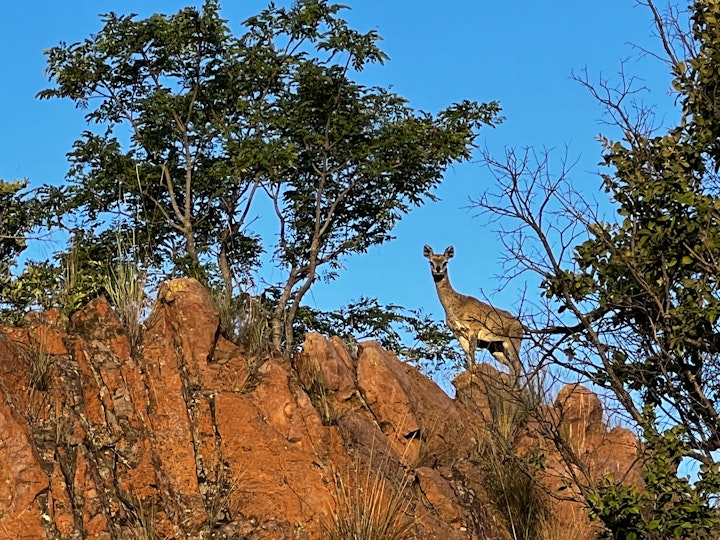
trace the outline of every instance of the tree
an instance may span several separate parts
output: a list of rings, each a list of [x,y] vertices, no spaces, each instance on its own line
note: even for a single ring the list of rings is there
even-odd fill
[[[12,304],[12,267],[15,263],[18,256],[25,250],[27,236],[38,221],[36,214],[33,210],[33,204],[32,199],[28,199],[24,191],[28,184],[28,181],[19,181],[7,182],[0,179],[0,223],[3,227],[0,231],[0,305],[6,307]]]
[[[28,181],[16,181],[10,182],[0,181],[0,221],[3,225],[2,235],[0,235],[0,259],[1,263],[0,272],[4,283],[10,274],[10,265],[17,255],[25,249],[25,235],[28,231],[27,205],[23,198],[22,190],[26,188]]]
[[[594,85],[586,74],[576,77],[603,106],[622,136],[619,142],[603,137],[603,187],[618,218],[605,218],[601,206],[588,203],[568,180],[566,163],[553,175],[548,153],[511,150],[502,158],[486,155],[486,161],[501,189],[484,195],[474,204],[499,223],[510,258],[524,270],[538,274],[548,309],[537,322],[537,345],[546,360],[568,368],[600,388],[610,391],[642,434],[645,445],[644,475],[647,483],[644,491],[587,480],[584,491],[591,508],[617,538],[718,538],[720,519],[715,503],[720,492],[720,340],[720,181],[720,116],[716,98],[720,83],[720,3],[710,0],[692,2],[687,21],[677,7],[663,13],[649,0],[640,3],[647,6],[656,24],[664,59],[671,71],[680,112],[679,123],[663,131],[652,126],[652,111],[635,99],[635,81],[623,72],[617,87],[604,80]],[[697,478],[688,482],[683,465],[697,464]]]
[[[19,263],[19,258],[26,251],[29,241],[42,239],[43,235],[53,227],[56,222],[61,200],[55,188],[48,186],[28,190],[29,180],[7,182],[0,179],[0,318],[8,322],[15,323],[24,314],[29,306],[41,304],[48,296],[49,289],[54,289],[57,273],[53,265],[47,262],[39,263],[25,262]]]
[[[206,0],[201,10],[186,8],[171,16],[156,15],[144,20],[109,13],[100,32],[79,44],[62,44],[47,51],[49,75],[57,87],[40,92],[40,98],[65,97],[90,110],[85,117],[103,129],[85,132],[70,154],[73,204],[85,221],[98,226],[111,218],[135,231],[142,246],[150,246],[143,262],[153,268],[196,276],[208,284],[222,283],[226,303],[242,289],[243,276],[257,265],[261,251],[272,252],[276,265],[286,271],[286,280],[272,286],[276,303],[272,313],[273,342],[276,348],[293,348],[293,321],[307,291],[317,279],[331,279],[345,257],[390,240],[393,226],[412,208],[430,199],[448,164],[469,158],[479,126],[498,122],[499,104],[466,102],[452,105],[436,116],[411,109],[404,99],[382,88],[368,88],[351,79],[371,63],[383,63],[387,56],[377,47],[378,35],[373,31],[363,34],[351,29],[338,15],[342,7],[322,0],[302,0],[289,9],[271,6],[246,22],[243,34],[235,38],[220,15],[218,1]],[[258,198],[268,200],[277,221],[277,236],[251,229]],[[129,128],[128,144],[123,145],[117,132],[122,125]],[[265,232],[267,215],[259,215]]]

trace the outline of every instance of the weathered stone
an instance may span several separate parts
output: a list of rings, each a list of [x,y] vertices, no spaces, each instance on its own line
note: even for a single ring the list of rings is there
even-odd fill
[[[62,355],[69,354],[63,340],[63,333],[58,329],[41,326],[36,326],[29,330],[31,345],[37,354],[56,355]]]
[[[316,333],[309,333],[306,337],[301,354],[296,357],[294,363],[302,384],[307,388],[311,387],[314,383],[321,385],[328,391],[336,394],[336,398],[341,401],[349,399],[356,390],[353,361],[343,343],[336,337],[329,340]]]
[[[110,539],[109,525],[105,513],[107,509],[103,504],[105,497],[100,497],[103,491],[93,458],[85,447],[81,446],[77,450],[75,465],[75,474],[73,480],[73,492],[81,509],[83,525],[88,538],[100,540]]]
[[[559,392],[555,402],[556,421],[564,436],[573,442],[574,450],[580,455],[593,451],[602,438],[606,430],[603,420],[603,407],[597,395],[581,385],[565,385]]]
[[[31,311],[26,314],[24,319],[27,326],[41,325],[44,326],[62,331],[66,331],[69,322],[68,318],[59,308],[52,308],[42,311]]]
[[[421,427],[420,436],[423,445],[419,464],[431,467],[445,465],[451,465],[461,459],[469,459],[478,446],[476,434],[485,422],[482,418],[464,406],[459,400],[451,398],[433,381],[408,364],[400,362],[398,364],[405,373],[410,386],[409,396]]]
[[[322,436],[314,436],[316,447],[312,448],[309,437],[291,442],[288,438],[288,427],[285,421],[279,421],[278,416],[286,414],[282,412],[270,423],[252,396],[229,393],[223,393],[216,397],[215,405],[217,428],[223,443],[223,457],[228,466],[231,506],[247,518],[254,516],[265,516],[262,520],[277,519],[291,523],[301,524],[304,528],[317,531],[317,512],[330,506],[332,502],[327,486],[330,476],[325,464],[329,450],[329,444],[322,444]]]
[[[170,328],[181,347],[186,375],[191,385],[200,385],[202,374],[212,358],[220,327],[220,321],[219,312],[210,294],[196,279],[175,279],[161,288],[154,310],[162,310],[170,324]]]
[[[637,462],[637,457],[640,449],[637,438],[628,428],[616,427],[606,433],[604,432],[596,435],[596,440],[591,443],[594,450],[588,461],[591,474],[596,478],[601,478],[606,474],[611,473],[616,480],[625,484],[642,485],[641,472]]]
[[[109,303],[104,297],[99,297],[93,300],[82,309],[73,314],[71,318],[71,325],[76,334],[89,343],[96,341],[105,344],[105,348],[114,351],[116,356],[122,360],[130,359],[131,351],[130,342],[119,319]]]
[[[75,521],[72,511],[73,507],[68,490],[66,480],[61,470],[60,463],[56,461],[53,464],[53,469],[50,481],[50,490],[49,513],[58,532],[63,540],[71,538],[72,534],[75,529]]]
[[[189,411],[191,404],[186,401],[192,393],[187,380],[183,374],[183,357],[177,354],[171,328],[163,321],[157,325],[148,328],[144,338],[143,361],[149,401],[148,428],[153,435],[157,460],[163,475],[169,486],[182,502],[181,507],[195,513],[195,518],[205,513],[199,491],[193,431]]]
[[[430,504],[432,511],[436,513],[440,520],[448,524],[457,529],[466,524],[462,511],[458,506],[456,497],[449,483],[443,478],[438,470],[426,467],[422,467],[417,470],[417,475],[420,488]]]
[[[39,456],[26,423],[14,412],[12,406],[8,405],[2,392],[0,390],[0,480],[0,533],[12,534],[3,538],[33,539],[42,538],[43,534],[41,526],[42,512],[36,501],[39,494],[49,486],[49,479],[42,469]]]
[[[222,336],[218,336],[213,355],[213,362],[206,366],[202,374],[202,387],[219,391],[243,391],[250,381],[250,372],[247,359],[242,348],[237,346]]]
[[[482,363],[476,365],[471,369],[462,372],[454,379],[452,383],[456,389],[456,399],[470,410],[476,413],[487,423],[492,422],[497,409],[497,405],[504,401],[508,402],[518,398],[512,395],[513,391],[509,375],[501,372],[489,364]]]
[[[420,427],[415,415],[415,411],[407,389],[409,385],[406,375],[393,359],[374,342],[368,342],[361,344],[358,362],[358,386],[368,404],[378,420],[381,428],[386,433],[393,433],[400,437],[408,437],[419,431]]]

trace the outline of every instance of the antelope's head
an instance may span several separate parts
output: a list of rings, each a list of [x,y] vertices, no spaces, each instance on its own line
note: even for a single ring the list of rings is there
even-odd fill
[[[432,249],[429,245],[425,245],[423,251],[424,256],[430,261],[431,273],[435,282],[438,282],[447,276],[447,266],[448,260],[454,256],[454,250],[453,246],[449,246],[442,255],[434,253]]]

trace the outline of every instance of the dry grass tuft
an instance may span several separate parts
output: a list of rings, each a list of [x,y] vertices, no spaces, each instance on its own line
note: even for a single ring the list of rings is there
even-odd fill
[[[533,476],[542,466],[542,457],[529,450],[521,454],[516,447],[516,443],[526,426],[532,411],[539,403],[536,393],[531,388],[515,389],[502,384],[495,385],[487,384],[488,400],[491,418],[481,440],[479,451],[485,489],[489,499],[499,514],[503,517],[507,536],[513,540],[535,540],[543,537],[543,531],[550,517],[550,508],[547,495]]]
[[[134,232],[129,239],[118,232],[117,239],[117,261],[114,266],[110,268],[104,280],[103,287],[107,293],[108,299],[124,327],[133,352],[139,347],[142,336],[142,323],[148,307],[148,299],[145,290],[148,284],[147,273],[139,268],[139,264],[132,259],[138,250]]]
[[[32,346],[30,354],[28,355],[30,363],[30,383],[32,388],[39,391],[47,391],[50,385],[50,372],[52,364],[50,356],[44,343],[40,343],[35,346]]]
[[[410,492],[411,476],[405,472],[398,473],[396,483],[389,480],[385,473],[386,466],[381,466],[379,470],[367,470],[364,474],[360,474],[360,467],[356,466],[355,471],[342,474],[336,471],[334,475],[335,492],[334,499],[335,505],[326,521],[322,523],[322,540],[408,540],[414,537],[414,520],[408,515],[412,504],[412,498]]]
[[[491,439],[485,442],[482,453],[483,463],[484,486],[489,500],[503,517],[510,538],[514,540],[535,540],[541,537],[543,528],[549,516],[549,507],[545,494],[538,485],[531,472],[533,465],[528,456],[520,456],[500,441]]]
[[[326,426],[337,425],[338,417],[334,408],[334,402],[332,393],[328,388],[325,382],[322,371],[317,365],[313,363],[305,381],[304,388],[311,402],[321,418],[322,423]]]
[[[241,481],[247,470],[243,471],[238,478],[233,478],[227,464],[221,458],[215,466],[210,479],[201,487],[206,511],[208,516],[207,529],[210,538],[218,525],[221,523],[231,522],[234,509],[230,507],[230,502],[234,494],[238,489],[238,483]]]
[[[548,516],[541,529],[541,535],[538,540],[596,540],[598,537],[597,528],[590,523],[586,513],[578,509],[572,513],[569,520],[565,519],[561,520]]]
[[[244,293],[235,298],[227,299],[222,291],[214,291],[213,295],[220,314],[221,326],[227,338],[244,347],[249,356],[255,358],[263,358],[270,354],[272,341],[271,337],[270,312],[263,304],[260,298]]]
[[[128,530],[124,532],[127,537],[132,540],[158,540],[159,536],[155,527],[156,520],[155,503],[152,499],[146,501],[142,501],[133,496],[131,501],[124,501],[129,512],[130,517]]]
[[[142,335],[142,324],[143,316],[147,307],[147,298],[145,293],[146,279],[145,274],[139,270],[133,263],[123,261],[116,264],[115,268],[110,270],[105,283],[105,289],[108,295],[108,299],[125,329],[132,349],[136,350],[140,343]]]

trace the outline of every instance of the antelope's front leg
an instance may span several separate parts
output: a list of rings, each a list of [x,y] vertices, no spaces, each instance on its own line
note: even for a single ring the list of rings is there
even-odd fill
[[[468,346],[465,350],[468,362],[468,366],[471,367],[475,364],[476,358],[476,352],[478,339],[476,334],[472,333],[467,339]]]

